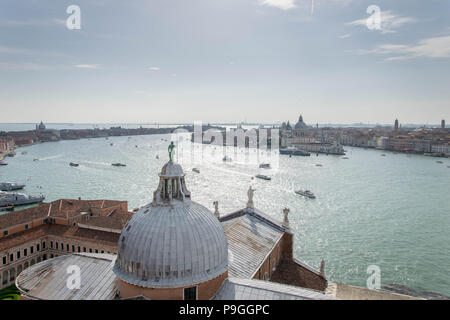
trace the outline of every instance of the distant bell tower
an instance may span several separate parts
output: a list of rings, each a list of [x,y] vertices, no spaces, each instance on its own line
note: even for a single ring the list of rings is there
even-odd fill
[[[399,122],[397,118],[394,123],[394,130],[397,131],[399,127]]]
[[[443,118],[441,121],[441,128],[444,129],[445,129],[446,126],[445,121]]]

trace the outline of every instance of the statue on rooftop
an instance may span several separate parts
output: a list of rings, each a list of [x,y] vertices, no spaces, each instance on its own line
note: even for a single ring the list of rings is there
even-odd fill
[[[250,186],[247,193],[248,197],[247,208],[252,208],[253,210],[254,206],[253,200],[254,192],[255,191],[257,190],[255,189],[253,189],[252,186]]]
[[[220,214],[219,215],[218,206],[218,201],[214,201],[213,203],[215,210],[214,215],[218,218]]]
[[[170,161],[172,161],[173,155],[173,150],[175,146],[172,140],[170,144],[168,147],[169,157]]]
[[[289,223],[288,214],[290,210],[289,208],[284,208],[283,210],[284,218],[283,216],[283,221],[282,225],[286,227],[289,227]]]

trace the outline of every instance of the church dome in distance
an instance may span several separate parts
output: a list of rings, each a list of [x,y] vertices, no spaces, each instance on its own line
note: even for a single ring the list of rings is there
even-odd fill
[[[301,129],[309,127],[304,123],[302,116],[301,114],[297,123],[296,123],[294,128],[297,129]]]
[[[215,215],[205,207],[191,200],[190,193],[186,187],[182,167],[171,160],[163,166],[160,175],[160,183],[153,195],[153,201],[136,212],[124,227],[121,234],[118,245],[118,255],[113,271],[121,280],[129,284],[146,288],[172,288],[192,285],[208,281],[223,275],[228,269],[228,249],[226,236],[223,227]]]

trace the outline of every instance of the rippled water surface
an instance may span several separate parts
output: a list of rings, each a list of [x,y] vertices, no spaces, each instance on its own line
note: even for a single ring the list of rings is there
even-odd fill
[[[331,279],[365,287],[368,265],[380,266],[382,285],[401,284],[417,290],[428,290],[450,295],[450,199],[450,160],[385,152],[386,156],[382,156],[382,151],[347,148],[347,160],[339,156],[313,155],[309,157],[297,157],[279,156],[279,169],[263,170],[252,164],[215,162],[190,163],[184,166],[188,186],[194,200],[213,210],[213,201],[219,200],[219,210],[222,214],[243,208],[247,200],[247,189],[251,185],[256,189],[254,199],[256,207],[274,218],[281,220],[283,207],[290,207],[290,224],[295,233],[295,257],[317,268],[323,258],[326,263],[326,274]],[[27,184],[25,192],[29,194],[43,193],[48,201],[64,198],[105,199],[128,200],[130,210],[150,202],[158,181],[158,173],[167,158],[168,136],[152,136],[117,137],[46,143],[18,149],[16,158],[7,158],[8,166],[0,167],[0,180]],[[316,193],[317,199],[306,199],[295,194],[294,189],[307,188]],[[257,173],[272,175],[272,181],[251,179]],[[112,167],[113,162],[125,163],[127,167]],[[76,168],[69,166],[69,162],[76,162],[81,165]],[[200,169],[200,175],[191,171],[194,166]]]

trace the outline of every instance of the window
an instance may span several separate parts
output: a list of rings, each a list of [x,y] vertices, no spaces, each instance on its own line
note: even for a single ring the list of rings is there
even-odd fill
[[[104,252],[104,250],[101,250],[102,255]]]
[[[28,256],[27,255],[27,249],[26,247],[23,251],[24,253],[24,257]]]
[[[38,243],[36,246],[36,251],[40,251],[40,246]]]
[[[78,246],[77,251],[80,252],[81,252],[80,246]]]
[[[70,250],[70,248],[69,244],[66,244],[66,249],[69,253]]]
[[[48,219],[46,218],[47,219],[43,219],[43,224],[47,224],[48,223]]]
[[[95,253],[98,253],[98,251],[99,250],[95,249]]]
[[[46,244],[45,240],[42,244],[42,248],[45,249],[46,248]]]
[[[10,262],[13,262],[14,260],[14,255],[12,254],[10,254]]]
[[[189,287],[184,289],[184,300],[197,300],[197,287]]]
[[[90,248],[89,251],[89,253],[92,253],[92,248]]]
[[[25,230],[28,230],[29,226],[28,224],[25,224]]]
[[[75,252],[75,247],[76,246],[72,245],[72,252]]]
[[[7,256],[3,256],[2,261],[4,266],[7,262]]]
[[[59,246],[58,242],[55,242],[55,248],[58,249],[59,247]]]
[[[34,252],[34,248],[32,245],[30,248],[30,254],[33,254]]]
[[[53,241],[50,241],[50,248],[53,248]]]
[[[20,251],[17,251],[16,255],[17,259],[20,259]]]
[[[86,252],[86,247],[83,247],[83,252]]]
[[[8,236],[8,230],[4,230],[6,231],[3,231],[3,236]]]

